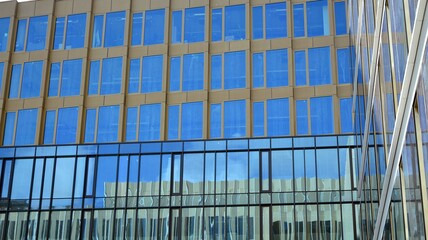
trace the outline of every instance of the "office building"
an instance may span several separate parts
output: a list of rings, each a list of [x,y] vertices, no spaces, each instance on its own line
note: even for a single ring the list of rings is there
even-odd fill
[[[24,2],[10,1],[0,2],[0,239],[373,239],[424,239],[428,230],[425,166],[427,162],[427,85],[428,74],[426,46],[428,19],[425,15],[426,2],[413,0],[366,1],[348,0],[294,1],[248,0],[221,1],[205,0],[122,0],[39,0]]]

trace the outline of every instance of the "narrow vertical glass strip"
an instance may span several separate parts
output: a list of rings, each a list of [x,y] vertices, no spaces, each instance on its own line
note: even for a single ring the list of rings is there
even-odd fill
[[[55,24],[54,40],[53,47],[54,50],[61,49],[63,49],[64,37],[65,22],[65,18],[64,17],[60,17],[56,19]]]
[[[253,137],[262,136],[266,135],[264,133],[264,102],[254,102],[253,105]]]
[[[178,139],[179,135],[178,132],[179,134],[179,107],[181,106],[175,105],[173,106],[169,106],[168,109],[168,138],[169,140]]]
[[[85,131],[85,135],[84,142],[86,143],[90,142],[94,142],[95,138],[95,133],[96,115],[96,109],[88,109],[86,112],[86,118],[85,125],[86,123]]]
[[[143,13],[134,13],[133,15],[132,24],[131,46],[141,45],[142,41],[143,20]]]
[[[252,35],[253,35],[252,37],[254,40],[263,38],[263,7],[261,6],[256,6],[258,7],[253,7],[252,23],[252,31],[253,29]]]
[[[136,136],[137,130],[137,114],[138,108],[136,107],[130,107],[127,109],[126,126],[126,141],[134,141],[138,138]]]
[[[182,42],[182,11],[180,10],[178,11],[173,11],[172,15],[172,19],[171,40],[173,44]]]
[[[16,112],[7,112],[6,115],[5,127],[4,132],[3,145],[12,145],[13,143],[15,127]]]
[[[46,112],[45,126],[44,133],[44,144],[53,144],[54,142],[54,136],[55,122],[56,112],[55,110],[51,110]]]

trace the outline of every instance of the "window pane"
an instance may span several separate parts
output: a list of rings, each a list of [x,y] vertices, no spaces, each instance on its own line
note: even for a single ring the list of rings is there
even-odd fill
[[[54,96],[58,96],[59,82],[61,64],[59,63],[52,63],[51,66],[50,75],[49,86],[48,95],[49,97]]]
[[[318,190],[322,191],[323,190],[339,190],[339,176],[338,157],[338,153],[336,149],[316,149],[317,163],[317,174]]]
[[[307,134],[309,133],[308,128],[308,109],[307,100],[296,100],[296,124],[297,134]]]
[[[223,23],[222,16],[222,10],[221,8],[219,9],[213,9],[212,12],[212,33],[211,40],[214,41],[221,41],[222,39],[222,21]]]
[[[54,134],[55,124],[56,112],[55,110],[51,110],[46,112],[45,126],[44,133],[44,144],[53,144],[54,142]]]
[[[143,13],[134,13],[133,16],[132,24],[132,28],[131,45],[133,46],[137,45],[141,45],[142,39],[143,17]]]
[[[59,17],[61,18],[57,18],[55,24],[55,29],[54,38],[53,49],[62,49],[63,47],[64,40],[65,18],[63,17]]]
[[[242,40],[246,38],[246,28],[245,9],[245,5],[236,5],[234,6],[226,6],[225,9],[225,33],[224,40],[227,41]]]
[[[189,187],[183,187],[183,194],[202,194],[203,192],[204,169],[204,154],[185,154],[183,164],[183,184],[185,184]]]
[[[302,86],[306,85],[306,55],[304,50],[300,50],[302,51],[295,51],[294,58],[295,56],[295,76],[296,86]]]
[[[221,89],[222,87],[222,56],[220,55],[215,55],[211,56],[211,88],[212,90]]]
[[[173,106],[169,106],[168,109],[168,139],[170,140],[174,139],[178,139],[178,135],[179,117],[179,106],[177,105]]]
[[[97,138],[97,142],[114,142],[118,140],[118,134],[119,112],[119,106],[105,106],[99,108],[98,125]]]
[[[181,126],[181,140],[192,139],[197,139],[202,138],[203,120],[203,102],[196,102],[192,103],[182,103]]]
[[[80,95],[81,76],[82,74],[82,59],[76,59],[74,60],[67,60],[63,62],[62,74],[61,89],[60,96],[75,96]]]
[[[253,88],[264,87],[264,58],[263,53],[253,53]]]
[[[72,196],[74,168],[75,159],[73,158],[57,158],[56,161],[55,174],[54,183],[53,198],[68,198],[63,200],[64,201],[70,201]]]
[[[242,137],[246,136],[246,100],[238,100],[236,101],[228,101],[224,102],[224,138],[231,138]]]
[[[94,142],[95,133],[96,115],[96,109],[88,109],[86,112],[86,117],[85,126],[86,124],[85,133],[85,137],[84,142]]]
[[[311,86],[318,85],[331,84],[331,64],[324,64],[326,63],[330,63],[330,47],[323,47],[321,48],[313,48],[308,50],[309,66],[309,80]]]
[[[136,107],[130,107],[127,109],[126,124],[126,141],[134,141],[136,140],[137,128],[137,114],[138,108]]]
[[[2,52],[6,51],[8,42],[9,32],[10,18],[0,18],[0,52]]]
[[[304,5],[302,4],[295,4],[294,3],[293,8],[294,26],[293,24],[294,32],[294,37],[303,37],[305,36],[305,32],[304,13]]]
[[[185,17],[184,38],[184,42],[187,43],[200,42],[204,41],[205,37],[205,7],[198,7],[196,8],[189,8],[185,10]]]
[[[143,68],[142,77],[142,87],[141,92],[143,93],[156,92],[160,92],[162,89],[162,85],[163,63],[163,55],[158,55],[154,56],[149,56],[143,57],[143,63],[142,70]]]
[[[255,137],[260,136],[264,136],[264,102],[254,102],[253,105],[253,136]]]
[[[48,16],[40,16],[36,17],[31,17],[29,21],[28,33],[27,40],[26,51],[30,51],[41,50],[45,49],[46,33],[47,30]]]
[[[141,156],[140,167],[140,173],[139,180],[140,186],[139,191],[140,191],[139,195],[147,196],[158,195],[159,193],[159,188],[157,187],[150,188],[145,186],[157,186],[153,184],[155,183],[159,183],[160,177],[160,156],[158,155],[143,155]]]
[[[35,138],[37,125],[38,109],[28,109],[26,110],[19,110],[18,113],[18,119],[17,123],[15,141],[15,145],[25,145],[34,144],[35,142]]]
[[[172,27],[171,31],[172,33],[171,40],[173,44],[176,43],[181,43],[182,39],[182,11],[180,10],[178,11],[173,11],[172,16]]]
[[[88,93],[89,95],[98,94],[98,87],[100,72],[100,61],[98,60],[96,61],[91,61],[90,65],[89,82]]]
[[[131,59],[130,62],[129,78],[128,93],[137,93],[139,90],[140,72],[140,59]]]
[[[78,116],[79,108],[77,107],[73,107],[69,108],[60,108],[58,111],[58,117],[56,135],[56,143],[59,144],[65,144],[76,143],[76,137],[78,120]]]
[[[322,36],[326,36],[330,34],[329,31],[329,26],[328,5],[328,1],[312,1],[306,3],[306,7],[307,11],[306,13],[307,19],[308,33],[308,37]]]
[[[14,175],[12,183],[11,195],[11,199],[21,199],[19,200],[29,199],[30,194],[31,180],[33,164],[33,160],[29,160],[25,159],[26,160],[16,160],[14,166]]]
[[[281,136],[290,134],[289,119],[289,101],[287,97],[282,99],[275,99],[267,100],[267,132],[268,136]]]
[[[344,84],[351,83],[352,81],[352,76],[353,72],[351,68],[350,49],[348,48],[344,48],[346,49],[338,49],[337,52],[337,60],[338,76],[338,80],[339,84]]]
[[[224,62],[225,60],[224,69],[224,89],[244,88],[246,85],[246,55],[245,51],[239,51],[237,52],[228,52],[224,54]]]
[[[25,38],[26,32],[27,23],[27,19],[22,19],[18,21],[18,25],[17,29],[15,47],[15,51],[23,51],[24,49]]]
[[[68,16],[67,23],[66,41],[65,45],[65,49],[69,49],[82,48],[84,47],[85,38],[86,26],[86,13],[84,14],[80,14],[72,15]]]
[[[253,34],[252,38],[255,39],[262,39],[263,37],[263,7],[261,6],[256,6],[258,7],[253,7],[252,24],[252,34]]]
[[[43,61],[38,61],[34,62],[28,62],[24,63],[24,67],[22,80],[21,93],[21,98],[26,98],[39,97],[40,95],[40,90],[42,78],[43,65]]]
[[[281,49],[279,50],[274,50],[266,51],[266,75],[267,87],[271,87],[288,86],[288,53],[287,49]]]
[[[15,127],[15,123],[16,113],[14,112],[7,112],[6,115],[5,125],[4,134],[3,145],[12,145],[13,143],[13,139]]]
[[[107,13],[106,16],[106,26],[105,30],[104,47],[107,47],[122,46],[124,41],[124,37],[125,25],[126,15],[125,11],[120,11],[122,12],[117,12]]]
[[[280,3],[266,4],[266,39],[271,39],[285,37],[287,36],[287,26],[286,7],[286,3],[284,2]]]
[[[333,119],[333,112],[332,97],[319,97],[315,98],[311,98],[310,104],[311,122],[311,132],[313,135],[322,134],[329,134],[334,132]]]
[[[94,22],[92,38],[92,47],[101,47],[102,38],[103,34],[104,17],[103,15],[99,15],[94,17]]]
[[[336,35],[340,35],[348,33],[347,32],[346,14],[345,3],[345,2],[336,2],[334,3],[335,19],[335,24],[336,30],[335,28]]]
[[[248,179],[248,152],[229,152],[227,155],[227,179],[228,183],[230,182],[227,187],[227,193],[243,193],[248,192],[248,186],[245,184],[238,184],[241,183],[246,183]]]
[[[203,53],[199,53],[197,54],[190,54],[184,55],[183,60],[184,58],[183,67],[183,91],[203,90],[204,80],[204,55]]]
[[[16,64],[12,66],[12,70],[10,87],[9,94],[9,98],[18,98],[19,92],[19,88],[20,80],[21,76],[22,64]]]
[[[109,156],[107,157],[103,156],[105,157],[100,157],[98,160],[97,176],[96,185],[96,192],[95,196],[98,197],[105,197],[108,191],[110,196],[115,196],[115,188],[109,189],[106,188],[111,185],[108,183],[112,183],[116,182],[117,170],[117,156]]]
[[[161,104],[148,104],[146,105],[141,105],[140,108],[140,114],[139,137],[139,141],[154,140],[159,140],[160,138],[161,114]]]
[[[221,104],[211,104],[210,111],[210,138],[217,138],[221,137],[221,119],[222,117]]]
[[[181,57],[172,57],[170,60],[170,91],[179,91],[180,89],[181,70]]]
[[[111,94],[116,94],[121,92],[122,69],[122,57],[117,57],[115,58],[111,58],[103,59],[102,73],[101,84],[101,90],[100,94],[102,95]]]
[[[159,10],[154,10],[146,11],[145,27],[144,32],[144,45],[148,45],[159,44],[164,43],[164,31],[165,13],[165,9],[157,9]]]
[[[352,98],[343,98],[345,99],[340,99],[340,118],[341,126],[341,133],[347,133],[352,132],[353,128],[352,119]]]

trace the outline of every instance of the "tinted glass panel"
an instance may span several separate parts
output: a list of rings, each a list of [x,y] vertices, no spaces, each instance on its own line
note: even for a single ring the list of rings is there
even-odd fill
[[[170,60],[170,91],[179,91],[180,89],[181,70],[181,57],[172,57]]]
[[[256,6],[258,7],[253,7],[252,18],[252,29],[253,39],[262,39],[263,37],[263,7],[261,6]]]
[[[0,52],[2,52],[6,51],[8,41],[9,33],[10,18],[0,18]]]
[[[88,109],[86,112],[85,131],[85,137],[84,142],[94,142],[95,133],[96,117],[96,110],[94,109]]]
[[[67,21],[67,27],[66,36],[65,47],[66,49],[83,48],[84,46],[85,39],[86,25],[86,14],[75,14],[77,15],[72,15],[68,16]]]
[[[12,71],[10,83],[9,98],[18,98],[19,92],[20,79],[21,77],[22,64],[16,64],[12,66]]]
[[[287,36],[287,25],[286,8],[286,4],[284,1],[283,3],[279,3],[267,4],[265,8],[266,8],[266,39],[269,39],[285,37]]]
[[[103,37],[103,33],[104,17],[103,15],[99,15],[94,17],[93,29],[92,40],[92,47],[101,47],[101,45]]]
[[[135,13],[133,14],[132,25],[132,29],[131,44],[132,46],[137,45],[141,45],[142,39],[143,21],[143,13]]]
[[[348,33],[347,32],[346,13],[347,13],[345,7],[345,2],[336,2],[334,3],[335,23],[335,27],[336,35],[340,35]]]
[[[245,9],[245,5],[237,5],[233,6],[226,6],[225,9],[225,35],[224,40],[227,41],[242,40],[246,38]]]
[[[58,117],[56,135],[56,143],[59,144],[64,144],[75,143],[76,141],[76,136],[78,120],[78,111],[79,111],[78,107],[73,107],[71,108],[60,108],[58,111]]]
[[[183,60],[184,58],[183,67],[183,91],[201,90],[203,89],[204,81],[204,55],[203,53],[200,53],[196,54],[190,54],[184,55]]]
[[[271,87],[288,86],[288,53],[287,49],[282,49],[280,50],[274,50],[266,51],[266,75],[267,87]]]
[[[190,8],[185,10],[185,17],[184,38],[184,42],[186,43],[199,42],[204,41],[205,37],[205,7],[199,7],[197,8]]]
[[[223,23],[222,14],[222,9],[213,9],[212,12],[212,29],[211,40],[214,41],[221,41],[222,39],[222,21]]]
[[[306,85],[306,54],[304,50],[300,51],[295,51],[294,57],[295,61],[295,82],[296,86],[302,86]]]
[[[19,110],[18,112],[18,116],[16,132],[15,141],[15,145],[25,145],[34,144],[35,142],[35,138],[37,125],[38,109],[28,109],[26,110]]]
[[[294,24],[293,22],[294,37],[301,37],[305,36],[305,32],[304,13],[304,5],[302,4],[294,4],[293,6],[293,10]]]
[[[220,55],[213,55],[211,58],[211,89],[221,89],[222,87],[222,56]]]
[[[347,133],[352,132],[353,128],[352,121],[352,98],[343,98],[345,99],[340,99],[340,107],[341,133]]]
[[[82,59],[78,59],[74,60],[67,60],[63,62],[61,87],[60,96],[73,96],[80,95],[81,76],[82,74]]]
[[[224,102],[224,138],[231,138],[242,137],[246,135],[246,100],[238,100],[236,101],[230,101]]]
[[[246,85],[246,55],[245,51],[241,51],[237,52],[229,52],[224,54],[224,89],[244,88]]]
[[[131,107],[127,109],[126,124],[126,141],[132,141],[136,140],[137,128],[137,116],[138,108],[136,107]]]
[[[47,30],[48,16],[37,16],[39,17],[34,17],[30,18],[29,23],[27,40],[26,51],[30,51],[41,50],[45,49],[46,33]]]
[[[27,23],[27,19],[22,19],[18,21],[18,22],[15,45],[15,51],[23,51],[24,49],[25,40]]]
[[[338,49],[337,52],[337,60],[338,76],[338,80],[339,84],[344,84],[353,82],[352,81],[352,76],[353,72],[351,66],[350,49],[348,48],[344,48],[346,49]]]
[[[61,63],[52,63],[51,65],[50,76],[49,87],[48,96],[58,96],[59,84],[60,75],[61,67]]]
[[[31,178],[32,174],[33,162],[32,160],[16,160],[14,166],[14,175],[12,183],[11,199],[28,199],[30,194]]]
[[[118,140],[118,133],[119,111],[119,106],[107,106],[99,108],[98,125],[97,138],[97,142],[113,142]]]
[[[164,31],[165,13],[165,9],[161,9],[157,10],[153,10],[147,11],[146,12],[144,35],[144,45],[147,45],[160,44],[164,42]]]
[[[157,55],[155,56],[151,56],[143,57],[142,64],[142,70],[143,68],[142,77],[141,92],[144,93],[154,92],[158,92],[162,90],[162,86],[163,64],[163,55]]]
[[[333,108],[332,97],[319,97],[315,98],[311,98],[310,104],[311,120],[311,133],[315,135],[318,134],[329,134],[334,132],[333,119]]]
[[[55,110],[51,110],[46,112],[45,126],[44,133],[44,144],[53,144],[54,142],[54,134],[55,124],[56,112]]]
[[[3,145],[12,145],[13,143],[13,138],[14,134],[15,124],[16,113],[14,112],[7,112],[6,115],[5,125],[4,134]]]
[[[55,173],[54,184],[53,198],[72,198],[73,180],[74,166],[75,160],[74,158],[57,158],[56,161]],[[66,202],[70,202],[70,199],[65,199],[61,201],[55,201],[55,203],[65,206]]]
[[[104,42],[104,47],[110,47],[119,46],[123,45],[124,37],[125,26],[126,14],[124,11],[120,12],[106,13],[106,24]]]
[[[263,53],[253,53],[253,70],[252,68],[253,74],[253,87],[256,88],[260,87],[264,87],[264,57]]]
[[[57,18],[55,22],[55,29],[54,38],[53,49],[61,49],[63,48],[64,38],[65,20],[64,16],[59,18]]]
[[[141,105],[140,110],[140,114],[139,137],[139,141],[154,140],[159,140],[160,138],[161,114],[161,104],[148,104],[146,105]]]
[[[311,86],[318,85],[331,84],[331,65],[326,63],[330,63],[330,47],[324,47],[320,48],[313,48],[308,50],[309,68],[309,80]]]
[[[103,59],[102,73],[101,84],[101,90],[100,95],[113,94],[120,93],[121,89],[122,71],[122,57],[117,57],[115,58],[111,58]]]
[[[290,131],[289,122],[289,101],[287,97],[282,99],[273,99],[267,101],[267,125],[268,129],[267,130],[268,136],[272,136],[289,135]]]
[[[210,137],[213,138],[217,138],[221,137],[221,126],[222,120],[221,122],[222,116],[222,108],[221,104],[211,104],[210,111]]]
[[[253,105],[253,136],[264,136],[264,102],[254,102]]]
[[[178,11],[173,11],[172,16],[172,24],[171,35],[172,33],[171,39],[172,43],[181,43],[182,41],[182,11],[180,10]]]
[[[307,134],[309,133],[308,128],[308,107],[307,100],[297,100],[296,103],[296,124],[297,134]]]
[[[100,61],[98,60],[96,61],[91,61],[90,66],[89,80],[88,93],[89,95],[98,94],[99,86],[98,86],[100,75]]]
[[[21,93],[21,98],[28,98],[39,97],[40,95],[40,90],[42,77],[43,67],[43,61],[38,61],[34,62],[28,62],[24,63],[24,67],[22,80]]]
[[[169,106],[168,109],[168,139],[178,139],[178,135],[179,117],[179,106],[177,105],[173,106]]]
[[[182,110],[181,119],[182,117],[181,126],[181,139],[185,140],[188,139],[202,138],[203,120],[203,102],[196,102],[192,103],[182,103]]]
[[[307,21],[307,25],[308,37],[321,36],[326,36],[330,34],[329,29],[328,3],[328,1],[312,1],[306,3],[307,13],[306,11]]]
[[[137,93],[139,90],[140,72],[140,59],[131,59],[130,62],[129,78],[128,93]]]

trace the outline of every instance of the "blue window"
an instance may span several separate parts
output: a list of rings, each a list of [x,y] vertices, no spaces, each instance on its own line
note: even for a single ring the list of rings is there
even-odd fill
[[[102,69],[101,67],[100,60],[92,61],[90,65],[90,71],[88,93],[90,95],[98,94],[104,95],[113,94],[117,94],[121,92],[122,70],[122,57],[117,57],[113,58],[106,58],[102,60]]]
[[[265,123],[264,118],[265,120],[264,106],[264,102],[254,102],[253,105],[253,135],[254,137],[263,136],[265,135],[265,126],[264,128]]]
[[[226,6],[225,9],[225,24],[224,39],[225,41],[229,41],[242,40],[246,38],[246,28],[245,9],[245,5],[237,5],[233,6]]]
[[[96,15],[98,16],[94,16],[93,30],[92,39],[92,48],[101,47],[103,36],[104,16],[102,15]]]
[[[96,121],[97,114],[97,110],[95,109],[87,109],[86,113],[85,130],[85,135],[84,142],[95,142]]]
[[[200,42],[204,41],[205,37],[205,7],[199,7],[195,8],[189,8],[185,10],[184,33],[184,42],[187,43]]]
[[[107,13],[106,16],[106,22],[104,42],[104,47],[109,47],[122,46],[124,42],[124,38],[125,26],[126,15],[125,11],[120,11],[122,12],[117,12]]]
[[[203,102],[193,102],[189,103],[183,103],[181,106],[179,105],[168,106],[168,139],[178,139],[180,135],[182,140],[189,139],[198,139],[202,138],[203,120]]]
[[[253,53],[253,67],[252,71],[253,79],[253,88],[265,87],[264,86],[264,54],[262,53]]]
[[[164,37],[165,15],[165,9],[157,9],[159,10],[154,10],[146,11],[146,15],[144,29],[144,45],[147,45],[160,44],[164,43]]]
[[[183,56],[183,87],[182,85],[183,91],[185,91],[202,90],[204,86],[204,54],[202,53],[198,53],[196,54],[188,54]]]
[[[162,91],[163,68],[163,55],[157,55],[155,56],[149,56],[143,57],[142,64],[142,75],[141,92],[143,93],[158,92]]]
[[[137,120],[138,108],[136,107],[130,107],[127,109],[126,122],[126,141],[134,141],[138,138],[136,138],[137,134]]]
[[[340,119],[341,133],[349,133],[353,132],[352,115],[352,102],[353,102],[352,98],[342,98],[344,99],[340,99]]]
[[[15,45],[15,51],[22,51],[24,50],[25,42],[27,27],[27,19],[22,19],[18,21],[18,23],[16,36]]]
[[[29,20],[28,32],[27,36],[26,51],[32,51],[41,50],[45,49],[46,36],[48,20],[48,16],[39,16],[35,17],[31,17]]]
[[[128,93],[138,93],[140,88],[139,89],[140,77],[141,71],[140,73],[141,65],[141,60],[139,59],[131,59],[130,62],[129,78]]]
[[[59,144],[68,144],[76,142],[76,138],[78,119],[78,107],[72,107],[70,108],[60,108],[58,111],[58,116],[56,116],[56,110],[51,110],[46,112],[45,130],[44,135],[44,144],[50,144],[54,143]],[[56,128],[54,127],[56,122]]]
[[[178,139],[179,135],[179,105],[168,106],[168,139],[171,140]]]
[[[288,53],[287,49],[281,49],[279,50],[274,50],[266,51],[266,75],[267,87],[271,87],[288,86]]]
[[[309,81],[311,86],[320,85],[331,84],[331,64],[325,64],[330,62],[330,47],[322,47],[320,48],[312,48],[308,50],[309,68]]]
[[[56,111],[54,110],[50,110],[46,112],[45,126],[44,131],[44,139],[43,143],[46,144],[53,144],[54,142],[55,121],[56,115]]]
[[[224,54],[224,89],[245,88],[246,84],[246,51],[239,51],[237,52],[228,52]]]
[[[161,115],[161,103],[155,104],[146,104],[140,106],[139,127],[139,135],[138,137],[139,141],[159,140],[160,138]]]
[[[83,48],[84,46],[86,26],[86,13],[82,14],[69,15],[67,18],[61,17],[56,19],[55,28],[53,49],[68,49]],[[64,31],[66,28],[65,39],[64,36]]]
[[[143,13],[134,13],[133,15],[132,22],[132,26],[131,45],[133,46],[137,45],[141,45],[142,41],[143,20]]]
[[[182,11],[180,10],[178,11],[173,11],[172,16],[172,22],[171,37],[171,41],[173,44],[176,43],[181,43],[182,41]]]
[[[352,83],[352,74],[353,74],[350,55],[350,50],[349,48],[346,48],[342,49],[338,49],[337,52],[337,60],[338,80],[339,84],[343,84]]]
[[[80,95],[80,90],[82,71],[82,59],[77,59],[73,60],[65,60],[62,64],[62,72],[61,69],[61,63],[52,63],[51,67],[49,88],[48,96],[59,96],[63,97],[68,96],[75,96]],[[57,91],[60,90],[60,93]]]
[[[329,29],[328,3],[328,1],[323,0],[321,1],[311,1],[306,3],[307,29],[308,33],[308,37],[322,36],[326,36],[330,34]]]
[[[213,9],[212,12],[212,28],[211,26],[212,31],[211,35],[211,39],[213,42],[217,41],[221,41],[222,39],[223,32],[222,28],[223,18],[222,9],[220,8],[218,9]]]
[[[171,57],[170,62],[170,91],[178,91],[180,90],[181,80],[181,57]]]
[[[218,89],[222,89],[222,55],[214,55],[212,56],[211,57],[211,89],[214,90]]]
[[[295,85],[298,86],[303,86],[307,84],[306,77],[306,52],[305,50],[301,50],[299,51],[295,51],[294,55],[295,65]]]
[[[294,4],[293,7],[293,17],[294,21],[293,23],[294,37],[304,37],[305,35],[305,31],[304,12],[304,4]]]
[[[237,100],[233,101],[224,101],[224,113],[223,117],[224,127],[224,138],[235,138],[242,137],[246,136],[246,100]]]
[[[211,104],[210,109],[210,138],[219,138],[221,137],[222,129],[221,124],[222,126],[222,107],[220,103],[218,104]]]
[[[295,105],[296,111],[296,131],[298,135],[303,134],[307,134],[309,133],[308,128],[308,100],[296,100],[296,107]]]
[[[37,127],[38,109],[26,109],[22,110],[19,110],[17,114],[18,116],[16,121],[15,118],[16,115],[9,112],[6,117],[5,131],[4,140],[4,144],[12,145],[14,141],[14,145],[28,145],[35,144],[36,131]],[[13,129],[16,129],[15,135],[13,138]]]
[[[333,106],[332,97],[316,97],[310,99],[310,104],[311,126],[311,134],[315,135],[322,134],[330,134],[334,133],[333,116]]]
[[[10,88],[9,93],[9,98],[32,98],[40,96],[40,92],[42,76],[43,66],[43,61],[37,61],[33,62],[28,62],[24,63],[24,68],[21,74],[22,64],[17,64],[12,66],[12,72]]]
[[[252,18],[252,34],[253,34],[252,38],[255,39],[261,39],[264,37],[263,24],[263,7],[261,6],[256,6],[258,7],[253,7]]]
[[[267,100],[267,132],[268,136],[280,136],[289,135],[290,131],[289,128],[289,102],[288,98],[283,98],[281,99],[275,99]]]
[[[105,142],[115,142],[118,140],[119,120],[119,106],[104,106],[99,108],[98,114],[97,129],[97,137],[96,141],[100,143]]]
[[[347,29],[346,12],[345,2],[336,2],[334,3],[335,21],[335,31],[336,35],[342,35],[347,33]]]
[[[0,52],[5,52],[7,48],[7,47],[9,32],[10,18],[8,17],[6,18],[0,18]]]
[[[271,39],[278,38],[287,37],[287,26],[286,7],[286,3],[284,2],[282,3],[278,3],[266,4],[266,39]]]
[[[16,112],[7,112],[6,114],[5,125],[3,143],[3,145],[13,145],[14,139],[14,133],[16,117]]]

